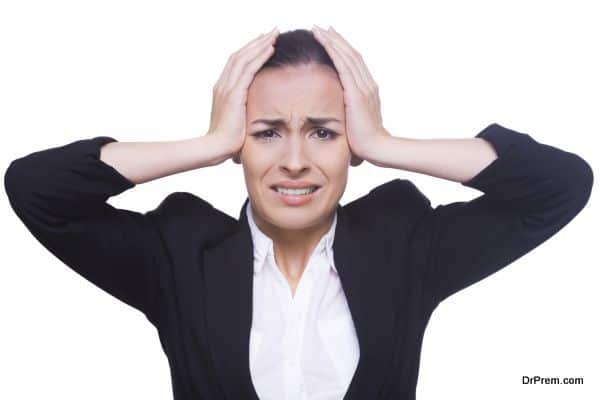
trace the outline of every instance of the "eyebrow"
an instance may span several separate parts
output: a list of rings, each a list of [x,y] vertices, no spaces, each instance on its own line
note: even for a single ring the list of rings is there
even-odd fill
[[[307,123],[315,125],[321,125],[326,124],[330,122],[336,122],[341,123],[341,121],[335,118],[325,118],[311,117],[307,117],[305,124]],[[285,120],[281,118],[277,119],[257,119],[252,122],[252,124],[262,123],[267,125],[274,126],[280,126],[285,124]]]

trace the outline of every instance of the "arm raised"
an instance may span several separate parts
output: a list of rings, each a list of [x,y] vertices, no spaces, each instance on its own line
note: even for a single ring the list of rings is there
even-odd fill
[[[162,242],[153,217],[156,211],[142,213],[116,208],[107,203],[107,199],[135,186],[135,181],[141,182],[193,166],[209,165],[213,159],[208,145],[202,149],[203,138],[161,145],[157,143],[119,143],[114,138],[102,136],[77,141],[61,146],[38,151],[14,160],[5,172],[4,183],[10,204],[18,217],[39,242],[66,265],[88,280],[115,297],[144,313],[152,323],[157,324],[160,293],[160,275],[159,266],[164,255]],[[100,159],[101,152],[108,157],[106,162]],[[102,149],[112,146],[106,154]]]
[[[470,201],[459,201],[432,208],[426,198],[414,231],[413,250],[424,260],[424,295],[429,305],[433,307],[447,297],[499,270],[532,250],[558,232],[580,212],[589,199],[593,183],[593,173],[588,163],[577,155],[537,141],[530,136],[492,123],[473,138],[462,142],[436,141],[428,149],[426,140],[412,147],[402,145],[397,141],[386,148],[386,158],[393,166],[403,166],[410,170],[426,172],[432,175],[460,181],[462,185],[482,191],[482,195]],[[480,144],[483,139],[494,148],[495,157],[486,145]],[[393,160],[394,150],[398,152],[397,161]],[[398,191],[398,201],[403,193]]]

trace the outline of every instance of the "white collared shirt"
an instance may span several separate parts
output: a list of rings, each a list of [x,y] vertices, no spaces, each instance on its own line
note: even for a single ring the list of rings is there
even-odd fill
[[[254,251],[253,314],[250,341],[250,368],[253,385],[261,400],[341,400],[346,392],[353,376],[359,359],[359,347],[353,322],[334,262],[333,247],[337,213],[328,232],[323,236],[311,255],[293,296],[288,281],[276,265],[272,240],[255,225],[250,200],[245,208],[252,236]]]

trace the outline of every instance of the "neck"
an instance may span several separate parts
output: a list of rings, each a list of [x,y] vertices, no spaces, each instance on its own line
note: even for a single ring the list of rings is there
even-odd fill
[[[253,215],[255,223],[260,230],[273,241],[273,247],[276,263],[281,272],[291,281],[298,281],[307,265],[310,256],[321,239],[329,230],[336,214],[333,213],[321,222],[316,225],[300,229],[285,229],[268,223],[255,213],[253,208]]]

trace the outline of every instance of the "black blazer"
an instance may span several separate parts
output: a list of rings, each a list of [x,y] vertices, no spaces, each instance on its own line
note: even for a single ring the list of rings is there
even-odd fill
[[[5,186],[12,208],[35,238],[66,265],[108,293],[144,313],[158,331],[161,345],[169,361],[174,399],[258,399],[251,381],[249,366],[249,339],[252,316],[253,247],[243,203],[238,221],[187,191],[171,193],[152,211],[141,213],[112,207],[105,200],[135,186],[112,167],[98,159],[101,146],[116,139],[101,136],[39,151],[13,161],[5,173]],[[588,201],[593,183],[592,169],[580,156],[536,141],[530,136],[492,123],[476,136],[491,142],[499,157],[464,185],[484,192],[474,200],[431,207],[429,199],[409,180],[395,179],[372,189],[369,193],[337,209],[338,220],[333,247],[335,260],[359,339],[360,360],[344,400],[397,399],[407,400],[415,398],[422,338],[431,313],[443,299],[501,269],[547,240],[576,216]]]

